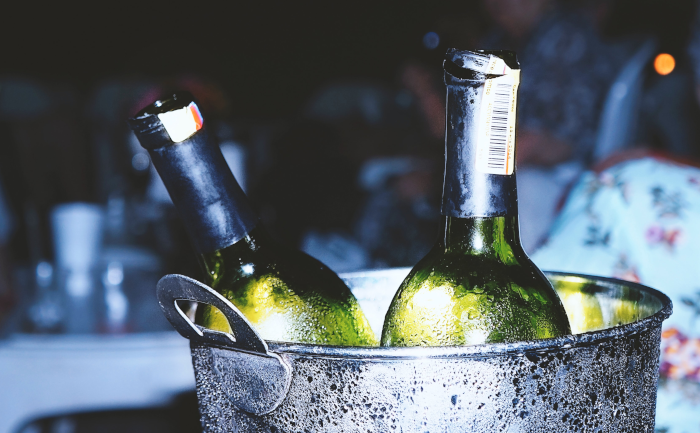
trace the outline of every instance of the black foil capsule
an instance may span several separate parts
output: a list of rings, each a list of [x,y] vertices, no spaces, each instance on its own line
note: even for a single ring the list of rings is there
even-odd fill
[[[446,155],[442,206],[441,211],[443,215],[461,218],[507,216],[517,216],[517,190],[515,168],[511,175],[500,175],[485,173],[476,170],[476,147],[482,96],[488,75],[465,67],[465,57],[472,55],[492,54],[503,59],[511,69],[520,69],[514,51],[484,51],[474,52],[462,50],[448,49],[444,61],[444,78],[447,89],[445,149]]]
[[[189,93],[181,92],[163,100],[157,101],[142,110],[128,122],[143,147],[147,149],[154,165],[163,181],[194,244],[199,253],[208,253],[230,246],[244,237],[256,224],[259,219],[229,168],[218,145],[209,138],[205,121],[199,130],[183,141],[174,144],[157,114],[186,107],[194,100]]]

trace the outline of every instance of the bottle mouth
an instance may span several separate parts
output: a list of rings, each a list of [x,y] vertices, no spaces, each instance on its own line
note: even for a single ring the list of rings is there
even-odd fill
[[[185,91],[182,91],[171,94],[173,95],[163,97],[158,99],[138,112],[134,117],[136,118],[140,118],[157,115],[184,108],[188,106],[195,101],[191,93]]]
[[[443,63],[444,72],[454,77],[462,80],[479,81],[484,81],[488,78],[486,74],[479,72],[460,66],[450,59],[446,58]]]
[[[499,76],[504,75],[507,69],[521,69],[515,52],[508,50],[478,50],[474,51],[451,48],[446,51],[443,65],[445,72],[455,78],[463,80],[480,81]],[[496,73],[489,67],[494,65],[494,60],[498,60],[499,67],[495,69],[499,72]]]
[[[204,120],[191,93],[182,91],[166,97],[160,98],[139,111],[133,118],[128,119],[128,123],[133,131],[137,135],[142,146],[147,149],[155,149],[170,144],[182,142],[195,134],[203,128]]]
[[[520,69],[520,65],[517,56],[516,52],[511,50],[477,50],[478,53],[486,55],[493,55],[498,57],[502,59],[506,64],[506,65],[512,69]]]

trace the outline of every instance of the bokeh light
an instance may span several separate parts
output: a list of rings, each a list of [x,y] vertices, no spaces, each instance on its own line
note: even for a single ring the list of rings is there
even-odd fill
[[[430,32],[426,33],[423,38],[423,43],[426,48],[430,50],[434,50],[438,47],[440,42],[440,38],[438,34],[434,32]]]
[[[661,75],[668,75],[674,70],[675,66],[675,60],[673,56],[666,53],[662,53],[657,55],[654,61],[654,67],[657,73]]]

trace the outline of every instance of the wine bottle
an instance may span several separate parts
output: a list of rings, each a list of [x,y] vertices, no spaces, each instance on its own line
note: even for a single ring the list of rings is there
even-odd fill
[[[267,233],[227,165],[219,147],[209,140],[203,117],[190,93],[182,92],[157,101],[140,111],[129,123],[143,147],[147,149],[197,250],[205,276],[204,282],[231,301],[247,318],[264,339],[315,344],[365,346],[379,344],[357,301],[344,283],[334,272],[317,260],[299,251],[288,249],[275,242]],[[195,323],[214,330],[231,332],[228,322],[219,310],[207,304],[198,304],[195,316]]]
[[[520,243],[515,168],[515,111],[520,69],[515,53],[510,51],[461,51],[449,48],[444,61],[444,75],[447,88],[446,157],[442,205],[442,226],[439,240],[429,253],[414,266],[394,297],[385,319],[381,340],[383,346],[445,346],[517,341],[556,337],[571,333],[563,305],[548,280],[525,253]]]

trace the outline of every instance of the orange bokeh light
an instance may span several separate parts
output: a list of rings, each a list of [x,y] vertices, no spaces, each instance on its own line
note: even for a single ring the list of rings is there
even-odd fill
[[[654,61],[654,67],[657,73],[661,75],[668,75],[674,70],[675,66],[675,60],[673,56],[666,53],[662,53],[657,55]]]

